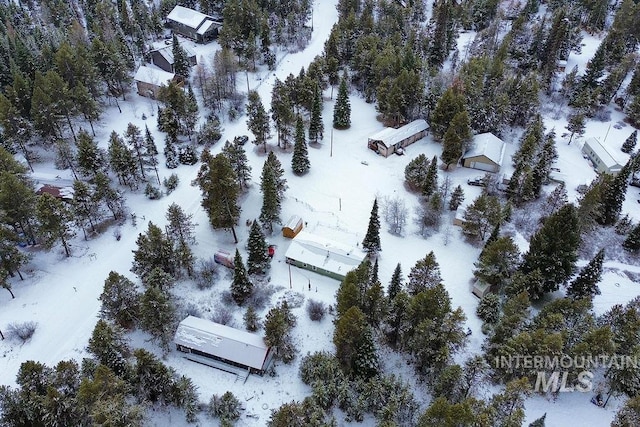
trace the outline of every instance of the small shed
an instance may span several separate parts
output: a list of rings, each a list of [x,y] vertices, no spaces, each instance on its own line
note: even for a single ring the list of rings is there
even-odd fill
[[[202,13],[195,10],[178,5],[170,12],[166,19],[168,25],[177,33],[181,35],[192,39],[199,43],[206,43],[216,38],[222,25],[221,23],[211,16]]]
[[[283,225],[282,232],[283,236],[289,238],[293,239],[303,228],[303,222],[302,218],[297,215],[292,215],[284,226]]]
[[[262,375],[271,365],[273,357],[272,347],[268,347],[261,336],[193,316],[189,316],[179,323],[175,334],[174,341],[178,350],[187,354],[186,358],[224,370],[235,372],[234,368],[238,368]]]
[[[234,256],[229,253],[229,252],[221,250],[219,250],[214,253],[214,260],[216,263],[232,269],[234,269],[235,268],[234,263]]]
[[[134,77],[137,89],[137,93],[142,96],[148,97],[154,99],[156,98],[160,87],[168,85],[169,82],[178,80],[175,74],[160,69],[142,65],[138,69]]]
[[[585,140],[582,150],[584,154],[592,163],[595,169],[600,173],[605,173],[613,175],[617,175],[621,170],[622,166],[611,154],[597,138],[592,137]]]
[[[165,71],[170,73],[174,73],[174,63],[173,50],[172,46],[166,46],[161,48],[153,50],[149,52],[149,59],[152,64]],[[193,66],[197,65],[196,54],[192,50],[185,46],[182,46],[186,54],[190,64]]]
[[[472,142],[472,148],[463,155],[462,164],[465,167],[491,172],[498,172],[501,168],[506,148],[506,144],[498,137],[491,133],[483,133],[474,136]]]
[[[453,223],[454,226],[458,226],[462,227],[464,225],[465,219],[464,221],[464,216],[466,212],[466,209],[462,207],[458,207],[455,212],[455,215],[452,223]]]
[[[492,292],[491,285],[485,282],[480,280],[476,280],[473,284],[472,289],[472,293],[481,299],[487,294]]]
[[[285,255],[286,262],[301,268],[339,280],[343,280],[348,272],[358,267],[365,257],[365,255],[360,249],[316,235],[301,230],[292,241]]]
[[[386,128],[368,138],[368,147],[382,156],[386,157],[397,152],[401,154],[403,148],[423,138],[427,132],[429,127],[426,120],[420,119],[409,123],[397,129],[391,128]]]

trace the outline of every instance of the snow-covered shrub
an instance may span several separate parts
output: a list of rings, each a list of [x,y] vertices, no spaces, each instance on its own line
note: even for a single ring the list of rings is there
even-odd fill
[[[498,322],[499,312],[499,297],[495,294],[489,293],[482,298],[477,308],[476,313],[480,319],[487,323],[492,324]]]
[[[240,418],[240,413],[243,409],[241,403],[231,392],[227,391],[222,396],[214,395],[211,398],[207,412],[211,417],[218,418],[224,422],[234,421]]]
[[[304,302],[305,296],[301,293],[289,290],[285,292],[285,294],[279,299],[282,301],[286,301],[290,309],[301,307]]]
[[[166,189],[167,194],[169,194],[174,190],[176,189],[179,183],[179,178],[177,174],[173,173],[172,173],[168,179],[166,178],[163,179],[163,184]]]
[[[275,293],[275,288],[271,285],[265,285],[259,286],[254,286],[252,294],[246,299],[246,304],[253,306],[256,310],[260,310],[266,307],[269,303],[273,294]]]
[[[22,323],[14,322],[9,324],[7,328],[7,336],[21,341],[24,343],[30,340],[37,328],[38,324],[33,321],[20,322]]]
[[[307,303],[307,311],[309,318],[313,321],[321,321],[324,317],[326,313],[326,308],[324,303],[320,301],[316,301],[311,299]]]
[[[201,312],[199,308],[194,304],[190,302],[183,307],[182,312],[181,318],[186,318],[184,317],[192,316],[201,318],[203,317]]]
[[[211,288],[217,280],[219,275],[218,266],[212,258],[207,259],[201,259],[196,270],[195,278],[195,282],[198,288],[198,289],[202,290]]]
[[[147,183],[144,193],[149,199],[154,200],[160,199],[162,196],[162,192],[156,187],[149,183]]]
[[[220,122],[217,117],[211,116],[207,118],[206,123],[201,127],[196,136],[196,140],[197,144],[210,146],[220,140],[222,135],[220,131]]]
[[[180,149],[179,156],[179,162],[186,165],[195,165],[198,161],[198,153],[193,145],[188,145]]]
[[[228,305],[218,305],[214,310],[213,314],[211,317],[211,321],[224,325],[230,325],[233,321],[233,315]]]

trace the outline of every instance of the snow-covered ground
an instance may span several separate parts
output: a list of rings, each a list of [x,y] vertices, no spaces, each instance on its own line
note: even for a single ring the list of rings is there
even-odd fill
[[[363,240],[374,198],[399,197],[405,201],[410,217],[403,237],[383,231],[379,275],[386,286],[397,263],[401,263],[405,278],[413,264],[432,249],[435,253],[454,307],[461,306],[467,315],[467,326],[473,331],[464,355],[479,354],[483,338],[475,311],[478,299],[470,293],[473,265],[481,249],[466,243],[458,228],[451,225],[452,213],[446,213],[440,232],[426,239],[420,236],[412,218],[419,199],[404,188],[404,168],[417,154],[439,155],[442,148],[428,137],[406,148],[406,155],[383,158],[367,148],[367,137],[385,126],[376,120],[376,109],[354,93],[351,97],[351,129],[330,131],[334,104],[326,90],[323,115],[326,135],[320,147],[309,147],[311,171],[303,177],[294,176],[290,171],[291,152],[282,152],[273,141],[268,148],[276,152],[285,169],[289,187],[280,218],[285,221],[294,213],[304,218],[308,230],[354,246]],[[145,231],[147,222],[164,226],[167,207],[175,202],[194,218],[198,243],[193,249],[198,258],[210,258],[217,249],[234,250],[232,234],[212,230],[200,203],[200,189],[190,186],[199,166],[181,166],[174,170],[161,169],[161,179],[176,171],[180,177],[179,189],[157,201],[148,200],[141,192],[127,192],[127,205],[137,216],[137,226],[130,221],[121,226],[122,238],[117,242],[111,231],[85,242],[80,233],[72,243],[72,257],[65,258],[60,247],[49,252],[35,251],[23,281],[12,279],[15,300],[6,292],[0,292],[0,327],[3,331],[10,322],[31,320],[39,323],[34,337],[23,346],[8,340],[0,341],[0,383],[13,386],[21,362],[34,359],[50,365],[69,358],[80,359],[88,355],[85,348],[96,321],[100,305],[98,299],[108,273],[113,270],[137,280],[130,270],[137,234]],[[277,367],[277,376],[252,376],[243,384],[233,375],[188,361],[174,350],[166,358],[166,363],[196,382],[203,402],[230,389],[247,407],[238,426],[264,426],[272,409],[292,400],[301,400],[310,391],[298,378],[298,365],[304,353],[332,349],[332,316],[319,323],[310,321],[303,306],[293,310],[299,320],[294,332],[300,353],[293,365]],[[316,0],[314,7],[314,31],[309,45],[303,52],[278,56],[279,66],[275,72],[262,71],[248,75],[249,86],[259,92],[267,109],[275,77],[284,80],[289,73],[296,74],[321,53],[333,23],[337,22],[336,0]],[[615,403],[604,410],[591,404],[587,394],[562,392],[556,400],[537,395],[526,400],[527,423],[547,412],[546,426],[585,425],[608,425],[617,407]],[[278,247],[269,274],[276,291],[273,302],[292,290],[305,298],[334,303],[339,282],[301,269],[287,267],[283,257],[290,241],[276,231],[267,240]],[[130,121],[143,129],[148,124],[160,149],[165,137],[156,129],[155,102],[131,92],[120,113],[114,107],[106,111],[97,130],[99,143],[106,147],[110,131],[123,132]],[[590,182],[595,174],[580,152],[581,138],[569,145],[562,136],[567,116],[563,112],[544,119],[548,130],[556,128],[559,157],[557,165],[566,175],[571,199],[576,200],[575,186]],[[618,271],[623,270],[638,271],[638,267],[611,262],[600,286],[603,294],[594,298],[595,313],[602,314],[613,304],[627,301],[639,294],[640,287]],[[238,225],[239,249],[243,254],[249,231],[244,222],[258,217],[262,201],[258,180],[265,157],[262,147],[245,146],[253,170],[251,187],[242,200],[242,215]],[[206,318],[212,312],[230,281],[225,275],[211,291],[200,291],[191,283],[177,284],[174,294],[196,305]],[[613,110],[611,122],[588,122],[586,136],[599,136],[621,162],[627,160],[618,148],[631,131],[629,125],[620,129],[610,126],[622,120],[623,114]],[[482,175],[480,171],[460,168],[448,174],[454,186],[462,183],[468,203],[480,193],[479,188],[466,185],[466,179]],[[224,140],[248,133],[244,116],[235,122],[223,122],[223,139],[211,149],[218,153]],[[412,370],[398,357],[385,353],[384,365],[415,385]],[[639,189],[631,187],[624,208],[636,221],[640,218]],[[184,422],[179,412],[155,414],[148,423],[155,425],[179,425]],[[587,40],[582,55],[570,57],[568,71],[578,62],[582,68],[594,50],[595,41]],[[36,172],[70,179],[67,173],[38,163]],[[415,386],[416,398],[425,408],[430,400],[422,385]],[[195,47],[199,57],[210,57],[216,43]],[[133,333],[132,343],[154,349],[142,333]],[[507,164],[519,141],[508,139]],[[234,311],[236,326],[242,327],[242,309]],[[246,84],[241,77],[239,85],[244,90]]]

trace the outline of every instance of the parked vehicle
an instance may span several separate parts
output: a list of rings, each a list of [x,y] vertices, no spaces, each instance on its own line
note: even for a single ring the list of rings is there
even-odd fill
[[[240,145],[244,145],[248,142],[249,138],[247,135],[241,135],[243,136],[238,136],[234,138],[234,142],[238,143]]]
[[[468,185],[476,186],[485,187],[488,185],[483,177],[475,177],[477,178],[468,179],[467,182]]]

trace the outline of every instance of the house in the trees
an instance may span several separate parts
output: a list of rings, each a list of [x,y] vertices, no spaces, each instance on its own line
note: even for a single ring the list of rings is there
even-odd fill
[[[368,138],[368,147],[379,154],[385,157],[395,153],[402,154],[403,148],[423,138],[427,133],[429,126],[425,120],[420,119],[409,123],[397,129],[391,128],[386,128]]]
[[[501,168],[505,153],[506,145],[501,139],[491,133],[483,133],[474,136],[472,140],[472,148],[463,155],[462,164],[465,167],[491,172],[498,172]]]
[[[137,89],[139,95],[155,99],[161,86],[167,86],[171,81],[180,82],[180,79],[175,74],[153,67],[142,65],[137,71],[134,77]]]
[[[72,186],[59,186],[48,184],[38,184],[36,187],[36,194],[41,195],[46,193],[51,195],[54,197],[63,201],[70,202],[73,200],[74,194],[74,190]]]
[[[283,236],[289,238],[293,239],[303,228],[303,222],[302,218],[297,215],[292,215],[286,224],[283,226],[282,231]]]
[[[472,293],[481,299],[486,295],[490,293],[494,292],[493,286],[488,283],[485,282],[478,279],[473,283],[472,288]]]
[[[153,50],[149,52],[149,59],[152,64],[165,71],[170,73],[174,73],[174,63],[173,50],[172,46],[166,46],[161,48]],[[192,50],[185,46],[181,46],[187,55],[190,65],[194,66],[197,65],[196,54]]]
[[[199,43],[206,43],[216,38],[220,29],[222,24],[214,18],[210,16],[194,10],[178,5],[170,12],[166,19],[168,26],[172,28],[174,32],[194,40]]]
[[[261,336],[193,316],[189,316],[179,323],[174,339],[177,350],[184,352],[187,359],[233,373],[240,374],[256,373],[262,375],[270,366],[273,360],[273,349],[266,344]]]
[[[610,153],[597,138],[592,137],[585,140],[582,151],[586,158],[588,158],[597,172],[616,175],[621,171],[622,166]]]
[[[303,230],[298,233],[291,243],[285,254],[286,262],[301,268],[339,280],[343,280],[348,272],[358,267],[365,257],[365,255],[360,249],[316,235],[307,232]]]

